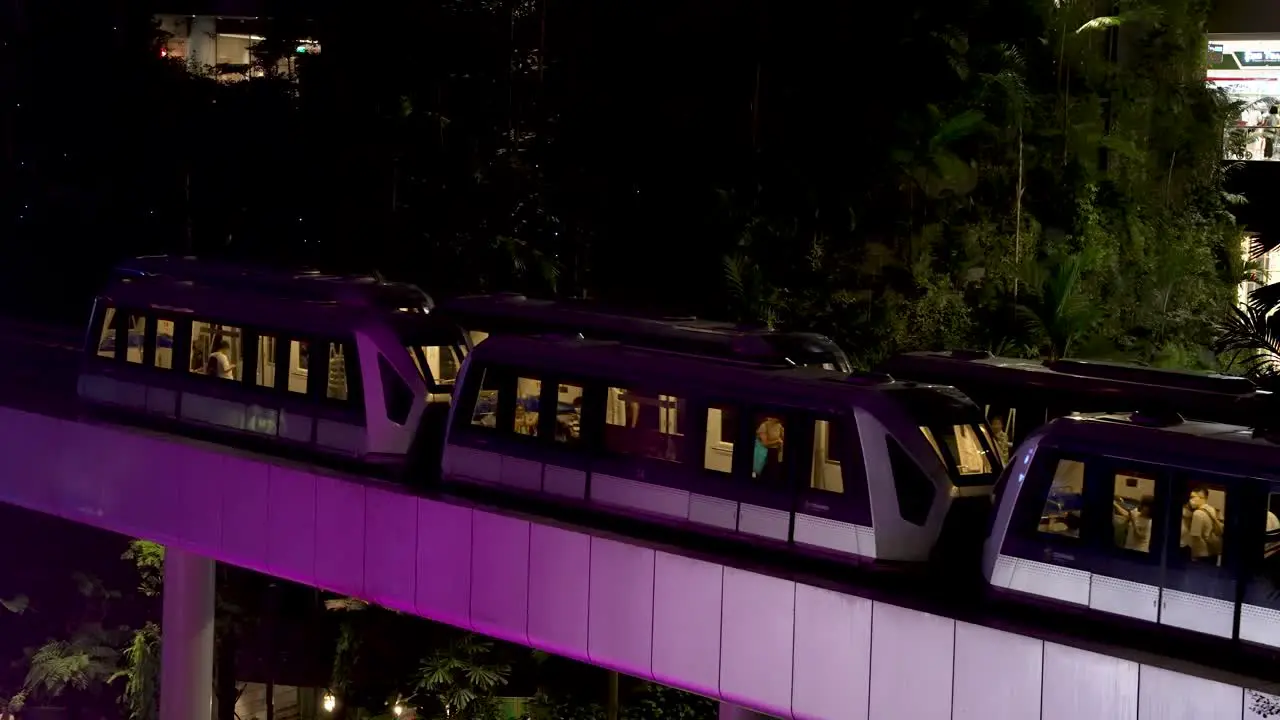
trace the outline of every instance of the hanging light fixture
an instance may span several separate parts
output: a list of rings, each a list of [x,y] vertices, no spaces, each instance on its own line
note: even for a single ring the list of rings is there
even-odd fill
[[[397,702],[392,709],[392,714],[396,717],[400,717],[404,710],[403,706]]]
[[[335,710],[337,702],[335,697],[332,693],[326,692],[322,699],[322,706],[325,712],[331,713]]]

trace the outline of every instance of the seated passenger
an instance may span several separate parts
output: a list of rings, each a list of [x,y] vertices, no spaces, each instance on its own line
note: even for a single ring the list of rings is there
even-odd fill
[[[539,413],[535,411],[526,410],[523,404],[517,403],[515,407],[514,429],[517,433],[527,435],[536,435],[539,418]]]

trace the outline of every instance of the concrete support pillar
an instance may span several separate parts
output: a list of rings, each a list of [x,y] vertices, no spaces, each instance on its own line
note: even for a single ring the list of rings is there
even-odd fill
[[[734,705],[722,701],[719,705],[719,720],[769,720],[769,716],[754,711],[749,709]]]
[[[207,720],[212,716],[215,598],[215,561],[168,546],[166,550],[164,565],[160,695],[160,720]]]

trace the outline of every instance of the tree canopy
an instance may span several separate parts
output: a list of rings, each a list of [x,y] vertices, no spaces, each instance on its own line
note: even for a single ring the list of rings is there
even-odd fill
[[[1100,355],[1187,366],[1210,364],[1215,320],[1231,302],[1242,273],[1240,234],[1223,188],[1222,129],[1234,106],[1204,83],[1208,0],[969,0],[878,5],[874,21],[857,5],[776,2],[612,3],[607,14],[567,0],[435,0],[424,4],[320,5],[309,29],[324,51],[297,57],[293,73],[223,84],[155,51],[163,41],[141,11],[119,6],[76,15],[85,36],[114,33],[108,55],[130,79],[128,93],[79,113],[101,90],[77,63],[37,61],[19,92],[24,218],[18,229],[24,267],[71,273],[91,292],[90,278],[111,257],[158,249],[383,271],[438,293],[501,289],[592,296],[638,306],[748,319],[828,332],[865,365],[897,350],[965,346],[1028,354]],[[67,19],[63,1],[29,7],[30,34]],[[86,235],[96,264],[67,269],[63,238]],[[305,25],[282,4],[266,33],[276,38],[297,36]],[[278,57],[275,40],[256,47],[257,62]],[[23,45],[33,62],[43,49]],[[64,211],[91,203],[94,213]]]

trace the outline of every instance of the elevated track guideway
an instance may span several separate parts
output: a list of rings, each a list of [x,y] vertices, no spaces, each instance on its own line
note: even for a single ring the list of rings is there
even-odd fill
[[[727,716],[742,717],[751,711],[777,717],[835,720],[898,720],[1261,719],[1280,701],[1254,680],[1210,678],[1198,669],[1133,659],[995,629],[713,560],[675,548],[441,498],[418,497],[399,487],[170,435],[77,419],[74,398],[75,354],[50,341],[23,345],[18,337],[3,364],[8,381],[0,387],[1,502],[167,545],[163,720],[193,720],[211,703],[212,561],[225,562],[719,699]]]

